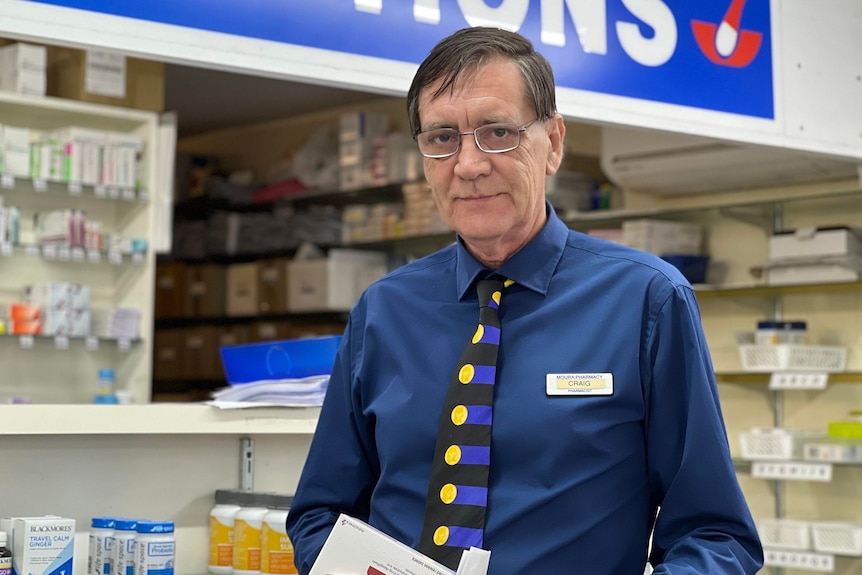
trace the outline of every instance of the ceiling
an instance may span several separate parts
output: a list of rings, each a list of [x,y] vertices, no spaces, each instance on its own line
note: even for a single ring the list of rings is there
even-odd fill
[[[355,104],[379,98],[378,94],[336,88],[262,77],[173,64],[165,64],[165,109],[177,113],[180,136],[188,136],[218,129],[301,115],[323,109]]]

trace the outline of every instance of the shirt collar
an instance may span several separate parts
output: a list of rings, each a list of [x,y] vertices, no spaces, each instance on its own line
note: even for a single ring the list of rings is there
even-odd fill
[[[547,222],[536,236],[495,271],[505,277],[513,280],[518,284],[546,296],[554,270],[562,256],[568,235],[568,228],[556,215],[550,205],[546,203]],[[459,301],[464,298],[477,278],[484,276],[487,268],[472,256],[466,248],[460,235],[457,242],[457,261],[456,266],[457,286]]]

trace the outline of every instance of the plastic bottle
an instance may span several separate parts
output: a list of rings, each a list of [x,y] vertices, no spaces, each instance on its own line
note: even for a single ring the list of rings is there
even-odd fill
[[[216,504],[209,513],[209,555],[208,570],[215,575],[233,575],[234,528],[236,515],[242,509],[238,502],[238,494],[225,491],[217,491],[215,495]]]
[[[243,505],[236,515],[234,526],[233,569],[234,575],[260,575],[261,535],[263,519],[269,510],[265,505],[265,496],[261,495],[250,499],[248,505]]]
[[[87,571],[88,575],[112,575],[112,571],[111,567],[114,529],[115,519],[108,517],[94,517],[91,521],[91,530],[89,536],[89,541],[88,566]]]
[[[0,575],[11,575],[12,571],[12,554],[7,545],[7,533],[3,531],[0,531]]]
[[[174,533],[174,523],[169,521],[146,521],[142,520],[137,522],[136,531],[135,556],[135,575],[173,575],[174,571],[176,547]]]
[[[113,571],[114,575],[134,575],[135,563],[136,559],[135,554],[136,532],[137,520],[133,519],[116,519],[114,529],[114,536],[112,562]]]
[[[293,497],[273,495],[269,505],[270,509],[264,517],[261,535],[261,575],[285,575],[298,573],[294,561],[294,548],[286,532],[286,520]]]
[[[98,390],[94,398],[94,403],[101,404],[114,404],[118,403],[116,396],[114,393],[115,379],[115,374],[113,369],[100,369],[99,372]]]

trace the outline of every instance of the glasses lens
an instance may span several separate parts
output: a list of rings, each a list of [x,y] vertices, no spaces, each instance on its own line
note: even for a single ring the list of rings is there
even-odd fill
[[[460,141],[460,135],[457,130],[449,128],[443,128],[420,133],[416,136],[420,152],[428,156],[442,156],[454,154],[458,149]]]
[[[475,134],[479,147],[485,151],[490,152],[500,152],[512,150],[518,147],[520,139],[520,133],[519,126],[512,124],[489,124],[476,129]]]

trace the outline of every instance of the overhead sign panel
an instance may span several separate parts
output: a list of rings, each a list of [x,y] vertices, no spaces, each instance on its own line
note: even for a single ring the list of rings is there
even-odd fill
[[[118,2],[114,0],[27,0],[141,20],[408,63],[418,64],[438,40],[461,27],[487,25],[518,31],[530,39],[552,64],[559,87],[678,105],[770,120],[775,118],[771,29],[769,0],[487,0],[251,0],[148,0],[144,2]]]

